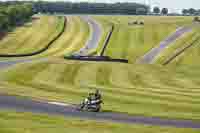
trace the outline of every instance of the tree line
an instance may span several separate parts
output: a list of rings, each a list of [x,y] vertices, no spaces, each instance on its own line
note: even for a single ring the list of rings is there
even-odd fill
[[[121,14],[140,15],[145,15],[149,13],[149,6],[143,4],[127,2],[109,3],[98,3],[78,2],[70,2],[58,1],[54,2],[42,1],[29,1],[29,3],[31,3],[33,7],[33,11],[36,13],[57,13],[76,14]],[[16,5],[18,6],[22,4],[22,5],[27,2],[25,1],[9,1],[5,2],[0,2],[0,3],[4,3],[6,5]]]
[[[27,20],[33,15],[32,4],[30,3],[11,4],[9,3],[0,3],[0,31],[8,30],[9,28],[17,25]]]
[[[200,15],[200,9],[188,8],[190,9],[183,9],[182,12],[183,15]]]
[[[168,8],[164,8],[160,9],[159,7],[155,7],[154,6],[153,11],[154,14],[158,14],[167,15],[168,13]]]
[[[144,15],[148,13],[149,11],[149,7],[145,5],[136,3],[94,3],[82,2],[78,3],[68,2],[53,2],[37,1],[39,2],[34,2],[34,10],[35,12],[50,13],[59,13],[74,14],[72,13],[81,14],[129,14],[140,15],[138,14]]]
[[[182,15],[188,15],[192,16],[197,15],[195,16],[200,15],[200,9],[188,8],[190,9],[183,9],[182,11]],[[153,8],[153,13],[158,15],[162,14],[160,15],[167,15],[168,13],[168,8],[162,8],[162,9],[156,6],[156,7]],[[179,15],[181,15],[180,13]]]

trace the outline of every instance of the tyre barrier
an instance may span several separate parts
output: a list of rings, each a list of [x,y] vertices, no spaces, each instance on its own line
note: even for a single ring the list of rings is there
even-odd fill
[[[111,37],[114,30],[114,25],[115,24],[111,23],[111,29],[108,35],[107,36],[105,41],[104,44],[103,48],[100,54],[100,56],[103,56],[109,42]]]
[[[67,20],[67,19],[68,18],[64,17],[64,24],[62,29],[60,33],[53,39],[43,48],[37,51],[31,53],[19,54],[0,54],[0,57],[23,57],[32,56],[40,54],[48,49],[49,49],[50,46],[62,35],[65,31]]]
[[[115,62],[128,63],[128,60],[124,59],[113,59],[107,56],[66,56],[63,58],[70,60],[74,60],[85,61],[89,61],[104,62]]]

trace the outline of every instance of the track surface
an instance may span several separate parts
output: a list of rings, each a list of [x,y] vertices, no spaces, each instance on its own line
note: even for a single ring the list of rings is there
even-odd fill
[[[61,104],[49,103],[49,102],[33,100],[16,97],[14,96],[0,95],[0,110],[5,109],[15,110],[19,112],[22,112],[27,111],[25,112],[42,113],[56,115],[60,115],[68,117],[70,116],[72,117],[76,117],[86,119],[90,119],[104,121],[110,121],[124,123],[131,123],[146,124],[153,125],[166,126],[170,126],[180,128],[196,128],[200,129],[200,122],[196,122],[188,120],[176,120],[152,117],[136,116],[132,116],[127,114],[117,113],[102,112],[100,113],[82,112],[76,111],[75,106],[71,105],[67,105],[60,103]],[[87,47],[90,49],[97,47],[101,30],[99,30],[100,27],[94,22],[95,23],[91,22],[90,21],[91,25],[96,25],[93,27],[97,27],[98,30],[94,30],[94,28],[92,33],[97,35],[90,35],[96,37],[91,37],[87,43]],[[6,68],[10,66],[14,65],[18,63],[28,62],[32,62],[34,60],[19,60],[15,61],[0,61],[0,69]],[[189,31],[189,29],[183,29],[179,32],[183,33],[187,31]],[[85,55],[88,51],[89,50],[83,50]],[[86,20],[93,21],[87,18],[86,18]],[[179,36],[180,33],[175,33]],[[98,32],[98,34],[94,32],[94,31]],[[93,45],[93,41],[94,43],[96,45]],[[46,59],[42,59],[40,60],[44,60]],[[82,49],[86,49],[86,46],[85,48]]]
[[[160,43],[160,45],[156,47],[151,50],[141,58],[138,61],[137,59],[137,63],[142,64],[152,64],[154,61],[156,57],[157,56],[168,46],[174,41],[186,33],[191,31],[192,29],[189,27],[181,27],[179,28],[172,34]]]
[[[164,126],[171,126],[181,128],[196,128],[200,129],[200,122],[195,122],[188,120],[172,120],[166,119],[156,118],[137,116],[133,116],[125,114],[116,113],[100,112],[102,113],[82,112],[76,111],[76,110],[75,106],[71,106],[59,105],[51,103],[46,102],[29,100],[30,99],[19,98],[12,96],[5,96],[0,95],[0,109],[10,109],[15,110],[19,112],[25,112],[42,113],[56,115],[60,115],[68,117],[76,117],[80,118],[96,120],[105,121],[110,121],[124,123],[131,123],[146,124]]]
[[[5,69],[11,66],[21,63],[26,63],[36,61],[44,61],[48,59],[44,58],[41,58],[39,59],[20,59],[9,61],[10,60],[6,61],[0,61],[0,69]]]
[[[102,29],[101,27],[95,20],[88,16],[81,16],[81,19],[87,22],[89,25],[91,32],[90,31],[90,36],[84,47],[80,49],[81,50],[75,53],[77,55],[85,56],[88,55],[90,51],[97,48],[101,38],[102,34]]]

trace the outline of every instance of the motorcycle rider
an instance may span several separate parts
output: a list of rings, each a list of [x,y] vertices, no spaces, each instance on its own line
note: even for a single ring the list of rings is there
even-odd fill
[[[97,88],[95,92],[96,93],[89,93],[88,98],[87,96],[87,100],[88,104],[100,104],[101,102],[101,95],[99,90]]]
[[[96,100],[101,100],[101,94],[99,90],[100,89],[96,89],[95,94],[94,95]]]
[[[92,98],[91,103],[94,104],[101,104],[102,103],[100,91],[97,89],[96,89],[95,93],[92,94],[93,97]]]
[[[88,98],[87,98],[89,102],[89,104],[92,100],[94,94],[93,93],[89,93]]]

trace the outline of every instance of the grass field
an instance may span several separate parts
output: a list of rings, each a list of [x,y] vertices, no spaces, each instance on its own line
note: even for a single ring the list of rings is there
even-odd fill
[[[133,65],[110,63],[96,63],[86,62],[66,61],[59,59],[53,59],[46,62],[40,63],[23,64],[10,69],[3,74],[1,74],[1,78],[4,78],[4,82],[1,82],[1,87],[0,91],[15,95],[28,96],[38,98],[61,101],[73,103],[79,103],[82,98],[87,95],[91,88],[96,87],[101,88],[105,102],[103,109],[107,111],[124,112],[137,115],[154,116],[173,118],[192,119],[200,120],[199,110],[200,112],[199,100],[200,93],[199,85],[200,81],[198,77],[200,73],[197,67],[186,71],[184,69],[175,70],[158,66],[148,65]]]
[[[104,122],[88,121],[71,118],[65,118],[57,116],[50,116],[37,114],[25,113],[20,113],[5,111],[1,111],[0,114],[0,132],[3,133],[45,133],[43,132],[53,133],[57,132],[61,133],[65,133],[70,131],[70,133],[93,133],[95,129],[95,133],[121,133],[122,131],[125,133],[133,133],[133,131],[137,133],[164,133],[162,132],[169,133],[198,133],[199,131],[200,130],[179,128],[153,126],[141,125],[133,124],[135,125],[127,124],[119,124],[108,122]]]
[[[194,37],[194,31],[182,37],[160,55],[156,63],[151,65],[122,64],[120,63],[108,63],[69,61],[59,58],[65,54],[69,54],[81,48],[88,38],[90,31],[87,23],[83,21],[77,16],[70,16],[68,20],[67,26],[62,36],[46,51],[37,57],[48,57],[48,61],[19,64],[4,71],[0,74],[0,93],[6,93],[14,95],[49,100],[59,101],[69,103],[78,103],[94,88],[100,88],[103,93],[103,101],[104,99],[103,111],[110,112],[120,112],[151,117],[152,116],[177,119],[190,119],[200,121],[200,108],[199,104],[200,100],[200,78],[199,64],[198,62],[200,45],[195,45],[181,55],[168,66],[164,67],[160,65],[167,57],[177,49]],[[100,51],[105,38],[110,28],[110,22],[115,23],[115,29],[113,35],[106,51],[106,55],[116,58],[125,58],[134,63],[137,58],[143,55],[180,26],[191,24],[192,17],[161,17],[111,16],[107,17],[103,16],[95,16],[94,18],[101,23],[104,31],[101,41],[96,53]],[[137,131],[138,133],[149,132],[178,132],[182,133],[189,132],[195,132],[195,130],[184,129],[166,128],[136,125],[128,125],[108,123],[100,123],[92,121],[69,120],[59,117],[55,117],[36,115],[27,113],[23,114],[9,113],[0,113],[0,131],[21,132],[30,132],[34,131],[39,133],[46,131],[52,132],[58,131],[62,132],[71,130],[75,132],[80,132],[80,128],[76,128],[78,125],[82,127],[83,132],[92,132],[95,127],[97,133],[105,129],[105,133],[116,132],[120,132],[123,130],[127,132]],[[143,26],[127,25],[134,20],[141,20],[146,24]],[[27,128],[18,128],[22,123],[27,123]],[[15,128],[9,130],[12,125]],[[49,124],[41,125],[44,122]],[[37,19],[33,24],[39,21]],[[14,123],[20,124],[15,126]],[[23,31],[30,32],[28,30]],[[25,118],[20,120],[19,118]]]
[[[106,55],[110,56],[114,58],[125,58],[130,60],[130,62],[135,62],[135,60],[143,55],[152,48],[157,45],[171,33],[173,32],[180,26],[191,24],[192,20],[192,17],[168,17],[158,16],[154,17],[150,16],[151,17],[145,16],[108,16],[100,16],[95,18],[98,19],[96,20],[102,19],[100,20],[108,23],[111,22],[115,24],[115,29],[112,37],[111,38],[110,42],[106,51]],[[139,22],[144,22],[144,26],[142,25],[128,25],[128,23],[131,23],[137,20]]]
[[[45,47],[55,36],[61,32],[64,23],[64,19],[53,16],[38,16],[33,18],[37,18],[31,22],[27,23],[23,26],[18,28],[12,32],[2,39],[0,43],[0,54],[14,54],[31,53],[41,49]]]
[[[64,58],[62,57],[66,54],[69,54],[74,52],[77,51],[84,46],[89,36],[90,32],[89,25],[84,21],[77,16],[68,16],[67,19],[67,21],[65,29],[63,33],[48,49],[41,53],[40,54],[29,57],[18,57],[17,59],[36,59],[45,57],[49,58],[50,57],[59,57]],[[1,57],[0,60],[3,61],[12,61],[16,60],[16,58],[7,58]],[[45,44],[41,45],[39,46],[45,46]],[[13,37],[11,40],[16,38]],[[16,45],[19,45],[17,42]],[[49,16],[45,16],[43,17],[47,17]],[[32,38],[34,38],[33,36]],[[7,39],[6,37],[5,39]]]

